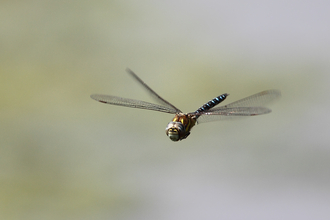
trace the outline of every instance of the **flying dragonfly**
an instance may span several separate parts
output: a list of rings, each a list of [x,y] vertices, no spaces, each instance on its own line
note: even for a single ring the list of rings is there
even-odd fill
[[[175,114],[174,118],[168,124],[165,130],[168,137],[173,141],[177,141],[185,139],[189,136],[191,130],[196,124],[231,118],[235,118],[239,116],[255,116],[270,113],[272,110],[263,106],[282,96],[279,90],[267,90],[242,99],[220,107],[214,107],[226,99],[229,94],[225,93],[214,98],[203,105],[194,112],[184,113],[179,109],[161,97],[144,82],[131,70],[127,68],[126,71],[142,85],[153,97],[159,104],[155,104],[143,101],[108,95],[92,94],[91,98],[102,103],[123,106],[133,108],[137,108],[162,112],[166,113]]]

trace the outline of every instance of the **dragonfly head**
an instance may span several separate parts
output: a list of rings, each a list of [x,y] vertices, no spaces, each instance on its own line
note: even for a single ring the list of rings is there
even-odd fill
[[[178,141],[182,139],[185,135],[185,129],[184,125],[180,122],[173,122],[173,121],[169,123],[166,128],[166,133],[169,138],[173,141]]]

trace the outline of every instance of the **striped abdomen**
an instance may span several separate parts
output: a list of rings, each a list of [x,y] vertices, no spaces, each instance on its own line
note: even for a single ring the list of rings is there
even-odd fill
[[[194,112],[194,113],[199,114],[197,113],[201,113],[210,109],[217,105],[226,99],[226,97],[230,94],[224,93],[226,94],[223,94],[213,99],[206,103]]]

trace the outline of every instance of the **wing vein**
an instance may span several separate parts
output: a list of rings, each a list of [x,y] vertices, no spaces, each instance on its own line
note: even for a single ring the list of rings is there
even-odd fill
[[[167,113],[175,114],[176,110],[172,108],[165,106],[160,105],[147,102],[139,100],[125,98],[114,96],[97,94],[93,94],[92,96],[91,94],[91,98],[102,103],[110,104],[115,105],[133,108],[137,108],[142,109],[157,111]]]

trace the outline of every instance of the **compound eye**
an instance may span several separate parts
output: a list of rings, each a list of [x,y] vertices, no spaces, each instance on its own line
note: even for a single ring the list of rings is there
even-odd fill
[[[178,141],[179,139],[179,133],[177,129],[176,128],[172,128],[168,130],[167,134],[169,138],[173,141]]]
[[[169,123],[166,128],[166,135],[173,141],[178,141],[182,139],[185,135],[185,129],[182,123],[180,122],[173,122],[173,121]]]

